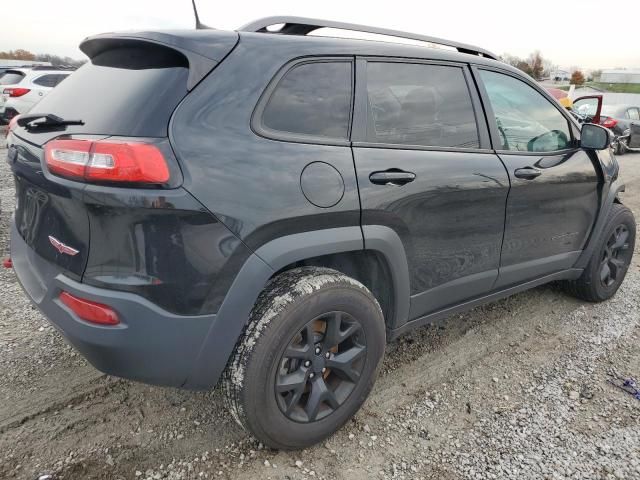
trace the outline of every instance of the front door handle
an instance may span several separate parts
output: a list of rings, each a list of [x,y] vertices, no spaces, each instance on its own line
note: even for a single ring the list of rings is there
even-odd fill
[[[515,177],[522,179],[531,180],[535,179],[543,173],[540,170],[534,167],[529,166],[522,168],[516,169],[514,173]]]
[[[411,182],[416,178],[415,173],[403,171],[398,169],[390,169],[385,171],[379,171],[371,173],[369,177],[371,183],[381,185],[390,185],[401,186]]]

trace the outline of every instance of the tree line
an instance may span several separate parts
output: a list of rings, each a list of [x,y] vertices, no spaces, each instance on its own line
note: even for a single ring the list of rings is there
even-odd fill
[[[21,49],[16,50],[0,51],[0,59],[18,60],[31,61],[48,62],[55,66],[68,66],[79,67],[86,62],[83,60],[79,60],[66,56],[61,56],[50,54],[35,54],[27,50]]]
[[[501,56],[502,61],[521,70],[537,80],[541,80],[545,78],[550,78],[552,73],[557,69],[557,65],[553,64],[550,60],[544,58],[539,51],[535,51],[526,58],[515,56],[507,53]],[[582,85],[588,80],[584,74],[580,69],[571,67],[571,74],[570,83],[576,85]],[[599,76],[597,72],[592,72],[591,77]]]

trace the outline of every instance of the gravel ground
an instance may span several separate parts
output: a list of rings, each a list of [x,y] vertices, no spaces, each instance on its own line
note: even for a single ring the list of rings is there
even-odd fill
[[[33,479],[46,472],[58,479],[149,479],[252,478],[297,479],[301,478],[354,479],[384,478],[437,480],[503,478],[524,479],[640,479],[640,401],[608,384],[609,374],[640,377],[640,256],[637,252],[622,289],[613,300],[602,304],[584,304],[568,296],[551,284],[454,317],[442,325],[426,328],[402,338],[388,347],[383,371],[368,402],[354,420],[322,445],[299,452],[278,452],[265,449],[240,430],[224,410],[219,391],[200,393],[142,385],[102,375],[77,355],[27,301],[10,269],[0,272],[0,479]],[[13,206],[13,188],[5,158],[6,150],[0,148],[0,257],[8,251],[8,219]],[[623,200],[640,216],[640,155],[625,155],[619,158],[627,187]]]

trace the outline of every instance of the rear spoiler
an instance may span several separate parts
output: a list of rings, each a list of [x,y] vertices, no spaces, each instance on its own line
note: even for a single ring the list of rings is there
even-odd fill
[[[80,45],[80,50],[90,58],[93,58],[101,53],[111,49],[131,47],[146,43],[162,46],[181,53],[187,60],[189,65],[189,74],[187,87],[190,91],[198,83],[221,61],[232,51],[239,41],[239,33],[215,30],[184,30],[184,31],[107,33],[85,38]]]

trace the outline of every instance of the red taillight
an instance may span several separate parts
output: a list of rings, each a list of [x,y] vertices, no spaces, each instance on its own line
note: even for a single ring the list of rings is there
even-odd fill
[[[106,305],[80,298],[73,295],[67,292],[63,291],[59,297],[62,302],[74,312],[77,316],[86,321],[102,325],[116,325],[120,323],[118,316],[115,311]]]
[[[618,121],[615,119],[608,117],[601,122],[601,125],[605,127],[610,129],[615,127],[617,125]]]
[[[30,92],[30,89],[18,87],[14,87],[10,88],[5,88],[3,91],[4,94],[8,94],[11,97],[20,97]]]
[[[74,179],[81,179],[89,181],[100,181],[134,183],[166,184],[170,178],[169,168],[161,151],[154,145],[145,143],[79,140],[53,140],[45,145],[45,159],[50,172],[54,174]]]

